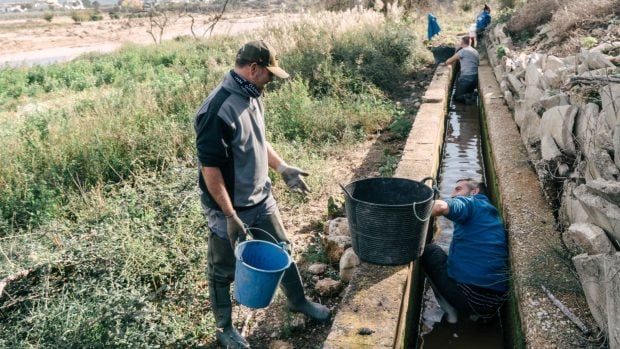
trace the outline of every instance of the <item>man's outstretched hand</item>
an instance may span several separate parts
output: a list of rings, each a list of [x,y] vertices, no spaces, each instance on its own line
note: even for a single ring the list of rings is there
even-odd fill
[[[292,191],[297,192],[305,196],[306,195],[311,192],[308,186],[303,179],[302,176],[307,176],[310,174],[296,167],[289,166],[283,163],[278,166],[277,170],[281,175],[283,179],[287,185]]]

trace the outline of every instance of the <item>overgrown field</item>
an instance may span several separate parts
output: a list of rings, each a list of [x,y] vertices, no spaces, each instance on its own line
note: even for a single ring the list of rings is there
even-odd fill
[[[337,14],[319,13],[294,24],[274,23],[253,37],[215,38],[201,43],[187,38],[151,47],[126,47],[113,55],[87,56],[71,63],[32,68],[0,70],[0,279],[24,270],[30,274],[9,284],[0,296],[0,347],[184,347],[213,342],[213,320],[209,310],[204,266],[206,259],[206,221],[201,214],[196,184],[193,120],[195,110],[233,64],[236,49],[247,39],[264,38],[280,50],[281,63],[294,78],[273,83],[265,94],[267,128],[272,145],[290,162],[314,172],[309,180],[315,191],[312,195],[320,195],[326,159],[391,124],[406,136],[406,115],[388,98],[407,74],[430,58],[410,24],[369,12]],[[277,175],[273,178],[282,205],[304,204],[301,198],[285,193]]]

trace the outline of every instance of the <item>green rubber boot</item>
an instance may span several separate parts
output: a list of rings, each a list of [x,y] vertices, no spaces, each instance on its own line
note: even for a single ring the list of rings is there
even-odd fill
[[[292,263],[290,267],[286,270],[280,285],[287,299],[288,306],[291,311],[297,313],[301,313],[317,321],[325,321],[329,319],[331,315],[330,310],[324,305],[308,300],[305,296],[301,277],[295,263]]]
[[[226,348],[231,348],[235,349],[240,348],[250,348],[250,345],[247,341],[232,325],[232,303],[230,297],[230,286],[216,288],[209,286],[212,309],[216,320],[216,337],[219,343]]]

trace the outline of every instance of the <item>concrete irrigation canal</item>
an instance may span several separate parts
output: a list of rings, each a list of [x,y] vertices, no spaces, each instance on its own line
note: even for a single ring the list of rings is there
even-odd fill
[[[452,103],[450,96],[455,73],[450,66],[439,66],[423,98],[395,176],[419,181],[428,176],[439,178],[440,197],[447,197],[457,179],[469,177],[487,182],[490,199],[502,215],[509,242],[510,274],[510,297],[496,317],[484,323],[464,319],[455,326],[442,321],[443,313],[434,300],[418,262],[397,266],[385,266],[363,263],[358,267],[346,292],[324,348],[517,348],[572,347],[585,337],[583,330],[578,328],[542,290],[549,289],[570,303],[588,323],[592,323],[577,278],[571,275],[570,265],[561,254],[553,252],[553,246],[562,243],[554,223],[555,218],[551,208],[540,189],[538,178],[528,162],[527,154],[511,113],[505,104],[500,87],[488,62],[482,59],[479,71],[479,105],[468,106]],[[427,243],[432,239],[447,248],[451,238],[451,224],[442,218],[429,225]]]
[[[483,160],[482,141],[480,122],[480,111],[477,105],[467,105],[456,103],[451,97],[447,115],[446,126],[439,180],[440,198],[449,198],[457,180],[464,178],[470,178],[485,183],[487,177]],[[451,325],[442,320],[444,312],[437,303],[431,288],[427,283],[424,293],[423,302],[423,310],[421,315],[420,338],[418,346],[426,348],[442,348],[446,347],[455,348],[499,348],[503,346],[503,340],[501,322],[500,318],[496,317],[485,323],[477,323],[467,318],[459,319],[458,325]],[[448,251],[452,239],[453,223],[445,217],[439,217],[435,220],[436,230],[434,242],[440,245],[444,250]]]

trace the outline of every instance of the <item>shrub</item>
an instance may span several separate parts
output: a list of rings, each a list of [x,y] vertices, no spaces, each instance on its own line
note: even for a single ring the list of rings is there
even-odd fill
[[[472,9],[472,5],[470,1],[468,0],[463,0],[465,1],[461,1],[461,8],[463,11],[468,12]]]
[[[506,48],[505,46],[501,44],[496,47],[496,55],[499,60],[500,60],[505,56],[507,52],[506,53]]]
[[[109,13],[110,19],[120,19],[120,15],[119,12],[111,12]]]
[[[48,21],[46,22],[51,22],[54,16],[54,14],[49,12],[45,12],[43,16],[44,20]]]
[[[499,10],[495,16],[495,21],[498,23],[506,23],[510,21],[515,12],[515,9],[510,7],[506,7],[504,8]]]
[[[78,23],[87,21],[89,18],[89,14],[85,11],[72,11],[70,15],[74,22]]]
[[[90,15],[90,20],[93,21],[98,21],[103,20],[103,15],[101,13],[95,12]]]
[[[535,33],[538,26],[546,23],[551,19],[553,14],[560,6],[558,0],[540,0],[536,1],[529,1],[513,15],[507,26],[508,31],[514,34],[524,32]]]
[[[597,45],[598,41],[596,38],[589,36],[585,37],[581,37],[580,40],[581,46],[589,49]]]
[[[554,13],[550,23],[558,37],[562,39],[568,38],[571,33],[576,29],[590,30],[600,26],[606,26],[610,18],[620,17],[620,1],[616,0],[601,0],[588,2],[586,7],[582,1],[576,0],[571,0],[563,3],[563,10]]]

